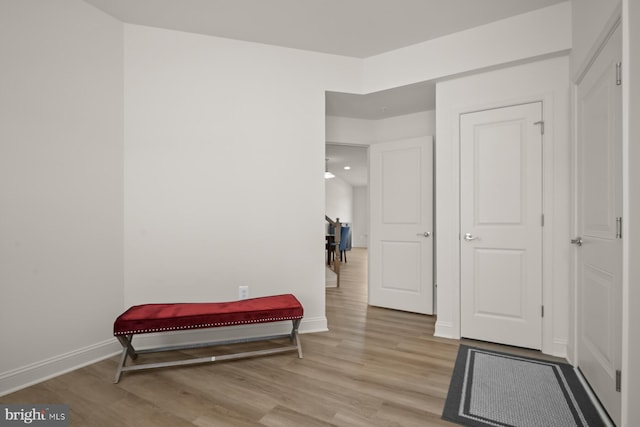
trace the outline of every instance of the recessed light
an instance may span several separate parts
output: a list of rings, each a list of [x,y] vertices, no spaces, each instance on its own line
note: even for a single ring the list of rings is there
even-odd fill
[[[352,168],[349,166],[344,166],[344,170],[349,170]]]

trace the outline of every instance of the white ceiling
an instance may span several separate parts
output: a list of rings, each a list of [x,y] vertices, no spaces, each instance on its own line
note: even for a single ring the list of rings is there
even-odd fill
[[[354,57],[364,58],[410,45],[558,3],[566,0],[84,0],[126,23],[158,27],[248,41]]]
[[[435,82],[423,82],[364,95],[359,95],[331,92],[327,92],[326,99],[326,114],[332,116],[377,120],[394,116],[404,115],[422,111],[435,110]]]

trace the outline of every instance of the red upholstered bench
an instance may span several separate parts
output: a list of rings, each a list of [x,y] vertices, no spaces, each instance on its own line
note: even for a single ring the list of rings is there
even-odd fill
[[[118,382],[122,372],[171,366],[210,362],[277,353],[286,351],[297,350],[299,358],[302,358],[302,349],[298,334],[298,328],[303,316],[303,306],[291,293],[229,302],[202,303],[149,304],[133,306],[118,317],[114,323],[114,334],[123,347],[122,358],[117,370],[114,382]],[[181,330],[210,328],[248,324],[275,322],[292,321],[292,331],[286,334],[184,345],[137,350],[132,345],[133,336],[138,334],[168,332]],[[253,341],[278,339],[279,338],[290,338],[292,345],[230,354],[156,363],[149,363],[126,366],[127,358],[136,359],[139,354]]]

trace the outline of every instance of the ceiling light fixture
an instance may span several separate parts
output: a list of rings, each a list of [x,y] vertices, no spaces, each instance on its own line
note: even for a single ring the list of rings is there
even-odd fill
[[[349,166],[344,166],[344,170],[351,170],[351,167]]]
[[[326,179],[330,179],[335,178],[335,175],[332,173],[328,171],[328,158],[326,158],[325,161],[325,169],[324,178]]]

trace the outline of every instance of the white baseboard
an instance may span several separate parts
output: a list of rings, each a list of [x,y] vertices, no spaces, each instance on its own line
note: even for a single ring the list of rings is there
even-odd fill
[[[446,338],[453,339],[460,339],[460,336],[458,334],[454,334],[453,324],[449,322],[436,321],[434,335],[436,337]]]
[[[5,395],[52,378],[97,362],[110,357],[120,352],[121,348],[118,342],[113,338],[99,343],[76,350],[0,374],[0,396]]]
[[[567,359],[568,353],[567,349],[568,347],[568,343],[566,339],[554,339],[553,342],[552,355],[558,357]]]
[[[5,395],[100,361],[120,353],[123,349],[114,337],[99,343],[6,372],[0,374],[0,396]],[[170,334],[148,334],[140,335],[135,338],[135,347],[141,349],[149,347],[221,341],[239,338],[249,338],[290,333],[291,329],[291,322],[279,322],[236,326],[227,328],[215,328],[190,331],[182,331]],[[299,328],[301,334],[328,331],[326,316],[317,318],[303,319]]]
[[[328,331],[328,325],[326,316],[320,316],[322,317],[310,318],[305,318],[301,323],[299,330],[301,334],[321,332],[325,332]]]

